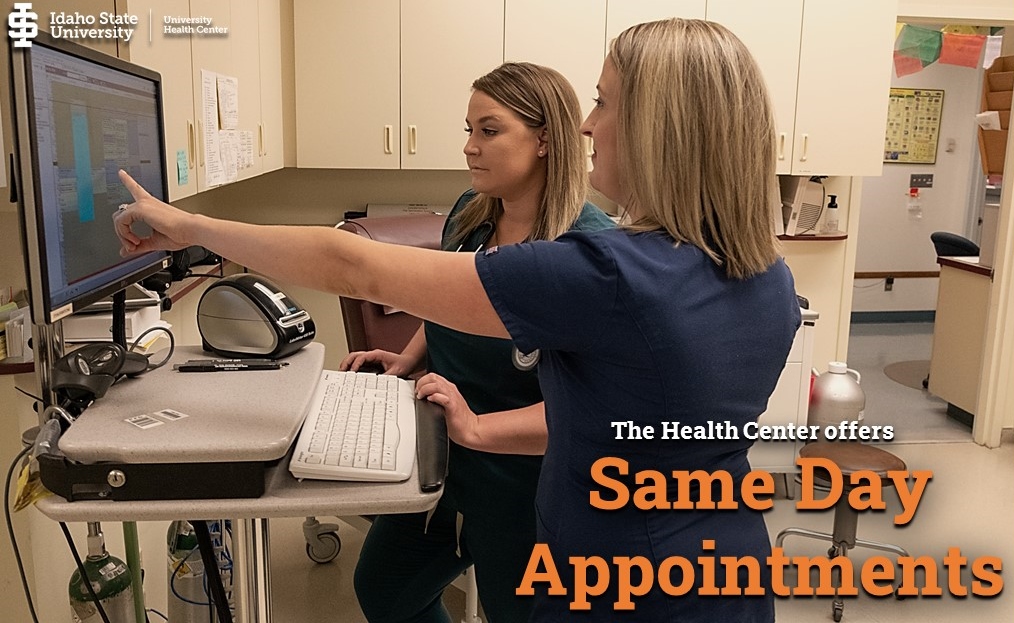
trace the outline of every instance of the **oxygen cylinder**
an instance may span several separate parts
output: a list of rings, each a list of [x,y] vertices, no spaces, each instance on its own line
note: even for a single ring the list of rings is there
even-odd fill
[[[198,542],[194,529],[188,521],[178,520],[170,524],[167,534],[168,562],[168,581],[167,612],[168,620],[173,623],[208,623],[210,610],[209,601],[205,588],[205,567],[198,548]]]
[[[860,385],[861,375],[855,370],[849,369],[845,362],[830,362],[826,373],[818,375],[813,383],[808,410],[808,424],[821,426],[821,437],[826,439],[823,433],[825,427],[830,426],[838,427],[843,421],[863,421],[865,404],[865,394]]]
[[[134,623],[135,615],[130,573],[126,564],[106,551],[103,537],[98,523],[89,524],[88,554],[82,565],[88,582],[91,586],[110,623]],[[76,570],[72,575],[69,584],[69,598],[73,623],[100,623],[104,620],[99,613],[94,600],[80,574],[80,570]]]

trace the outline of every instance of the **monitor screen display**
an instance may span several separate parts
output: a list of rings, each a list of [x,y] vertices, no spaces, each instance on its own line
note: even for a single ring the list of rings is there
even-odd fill
[[[12,48],[12,88],[20,178],[19,196],[33,321],[40,324],[51,323],[162,268],[169,260],[166,251],[122,258],[111,218],[119,205],[133,200],[117,175],[122,168],[159,200],[167,197],[160,76],[153,72],[66,41],[54,40],[41,33],[30,48]]]

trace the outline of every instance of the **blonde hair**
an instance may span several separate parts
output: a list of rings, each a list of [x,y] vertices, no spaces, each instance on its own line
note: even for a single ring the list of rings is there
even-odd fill
[[[779,202],[773,114],[761,72],[744,44],[725,27],[712,22],[677,18],[636,25],[624,31],[611,43],[609,57],[619,74],[618,127],[619,172],[628,196],[629,207],[636,218],[629,228],[642,231],[664,229],[676,240],[691,243],[723,266],[730,278],[745,278],[764,271],[778,258],[778,244],[773,231],[773,207]]]
[[[530,240],[551,240],[566,232],[581,213],[586,197],[587,167],[580,133],[581,109],[572,86],[560,73],[550,68],[524,62],[508,62],[474,81],[471,89],[484,93],[516,114],[529,128],[545,128],[548,148],[546,182]],[[504,210],[499,198],[479,192],[455,217],[455,235],[452,242],[460,242],[466,235],[483,222],[496,220]]]

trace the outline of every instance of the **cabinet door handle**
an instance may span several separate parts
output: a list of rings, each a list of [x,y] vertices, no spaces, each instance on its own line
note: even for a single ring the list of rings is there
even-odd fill
[[[196,137],[197,139],[196,143],[198,158],[198,167],[203,169],[204,165],[204,151],[203,146],[201,142],[203,135],[203,125],[202,121],[198,120]]]
[[[189,169],[193,169],[194,166],[196,143],[195,129],[192,121],[188,120],[187,122],[188,152],[188,159],[187,161]]]
[[[268,155],[265,148],[264,133],[264,127],[262,122],[258,126],[258,133],[259,147],[258,152],[261,157]]]
[[[417,125],[408,125],[408,139],[409,143],[408,148],[408,153],[413,155],[417,153]]]
[[[777,151],[777,159],[781,161],[785,159],[784,151],[786,138],[787,136],[785,132],[781,132],[779,135],[779,139]]]
[[[800,162],[804,162],[807,161],[808,145],[808,134],[803,133],[802,138],[802,153],[800,157]]]
[[[384,125],[384,153],[389,155],[393,153],[392,139],[393,137],[393,125]]]

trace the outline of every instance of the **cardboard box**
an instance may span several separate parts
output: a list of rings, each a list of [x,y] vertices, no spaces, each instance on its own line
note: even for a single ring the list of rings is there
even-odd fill
[[[979,142],[983,171],[984,175],[1003,175],[1004,161],[1008,136],[1008,130],[987,130],[979,129]]]
[[[986,93],[987,106],[984,110],[1005,111],[1009,111],[1011,108],[1013,91],[995,91]]]
[[[995,174],[999,176],[1003,174],[1012,99],[1014,99],[1014,55],[995,58],[993,63],[984,73],[983,89],[981,107],[982,111],[999,111],[1001,130],[987,130],[979,129],[979,143],[983,172],[987,175]]]
[[[987,81],[990,91],[1010,91],[1014,90],[1014,71],[1009,71],[1005,72],[995,72],[987,75]]]

